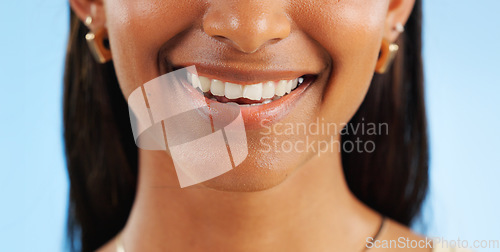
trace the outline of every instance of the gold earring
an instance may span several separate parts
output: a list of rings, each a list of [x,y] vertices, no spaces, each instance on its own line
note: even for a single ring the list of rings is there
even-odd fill
[[[398,45],[394,43],[389,43],[385,38],[382,42],[382,44],[379,58],[376,65],[375,71],[380,74],[382,74],[386,72],[392,63],[399,49]]]
[[[104,27],[95,32],[91,32],[87,33],[85,37],[91,52],[96,61],[102,64],[107,62],[112,59],[111,51],[109,46],[109,42],[107,38],[107,31]],[[84,22],[88,27],[92,23],[92,19],[89,15]]]

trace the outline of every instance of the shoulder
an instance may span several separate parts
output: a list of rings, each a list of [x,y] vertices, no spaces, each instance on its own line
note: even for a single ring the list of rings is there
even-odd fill
[[[384,226],[380,233],[380,236],[378,237],[375,245],[371,251],[375,252],[392,251],[396,251],[427,252],[433,252],[432,247],[432,239],[415,233],[408,227],[390,219],[386,219]]]
[[[414,251],[437,252],[473,252],[475,251],[461,248],[452,248],[440,242],[436,242],[433,238],[423,236],[415,233],[408,227],[396,222],[392,220],[388,220],[387,235],[393,239],[398,239],[400,245],[406,246],[406,249],[411,249],[408,251]],[[401,251],[405,251],[403,248]]]

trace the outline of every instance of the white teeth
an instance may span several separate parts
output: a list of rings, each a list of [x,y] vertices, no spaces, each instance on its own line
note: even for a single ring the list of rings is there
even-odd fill
[[[195,88],[200,88],[201,90],[200,81],[197,75],[193,74],[188,74],[191,75],[192,86]]]
[[[275,83],[271,81],[265,83],[263,83],[262,98],[265,99],[273,98],[275,94]]]
[[[299,80],[298,79],[294,79],[293,81],[292,79],[292,85],[291,90],[293,90],[298,86],[298,82]]]
[[[280,80],[277,85],[275,90],[275,94],[278,96],[284,96],[286,93],[286,87],[287,81],[285,80]]]
[[[212,95],[217,96],[224,96],[229,99],[245,98],[256,101],[259,101],[263,99],[278,99],[294,90],[297,86],[303,82],[303,78],[301,77],[291,80],[270,81],[262,83],[246,85],[241,85],[209,78],[191,73],[188,72],[187,79],[192,86],[199,89],[204,92],[211,92]]]
[[[211,86],[210,79],[206,77],[200,76],[199,79],[200,87],[203,92],[208,92],[210,90]]]
[[[260,82],[259,84],[249,85],[245,85],[243,89],[243,97],[252,100],[260,100],[262,99],[263,91],[263,86]]]
[[[210,90],[213,95],[220,96],[224,96],[225,94],[225,87],[224,83],[218,80],[213,79],[211,82],[211,85]]]
[[[292,84],[293,80],[291,80],[287,82],[286,87],[286,92],[288,95],[291,91],[292,89]]]
[[[225,94],[226,98],[231,99],[237,99],[242,97],[242,85],[233,84],[233,83],[226,82],[225,85]]]

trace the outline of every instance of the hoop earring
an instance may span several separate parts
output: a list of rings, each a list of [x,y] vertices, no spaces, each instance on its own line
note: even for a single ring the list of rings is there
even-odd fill
[[[107,37],[107,31],[104,27],[95,32],[91,32],[87,33],[85,37],[91,53],[96,61],[102,64],[107,62],[112,59],[111,50],[110,51],[109,41]],[[85,23],[88,27],[92,23],[92,19],[90,16],[86,18]]]
[[[398,45],[394,43],[389,43],[385,38],[382,42],[382,44],[379,58],[376,65],[375,71],[380,74],[384,74],[388,69],[392,63],[399,49]]]

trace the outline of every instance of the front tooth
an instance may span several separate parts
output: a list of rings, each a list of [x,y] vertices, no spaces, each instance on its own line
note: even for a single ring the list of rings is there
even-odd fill
[[[275,94],[278,96],[284,96],[286,93],[286,88],[287,82],[286,80],[283,80],[279,81],[276,87]]]
[[[287,81],[286,86],[286,92],[287,94],[291,92],[292,88],[292,84],[293,80],[289,80],[291,81]]]
[[[227,82],[225,84],[225,94],[226,98],[231,99],[237,99],[242,97],[242,86],[240,85],[235,84]]]
[[[260,84],[246,85],[243,88],[243,97],[246,98],[253,100],[261,100],[262,98],[263,88],[262,83],[258,83]]]
[[[200,76],[199,79],[200,87],[203,92],[208,92],[211,88],[210,79],[206,77]]]
[[[197,75],[193,74],[192,75],[192,85],[194,88],[198,88],[198,86],[201,90],[200,81]]]
[[[295,78],[292,82],[292,88],[290,89],[294,90],[298,85],[298,77],[296,80]]]
[[[213,95],[220,96],[224,96],[225,94],[225,84],[221,81],[213,79],[211,82],[210,90],[212,94]]]
[[[263,83],[262,98],[265,99],[273,98],[275,94],[275,83],[271,81],[265,83]]]

